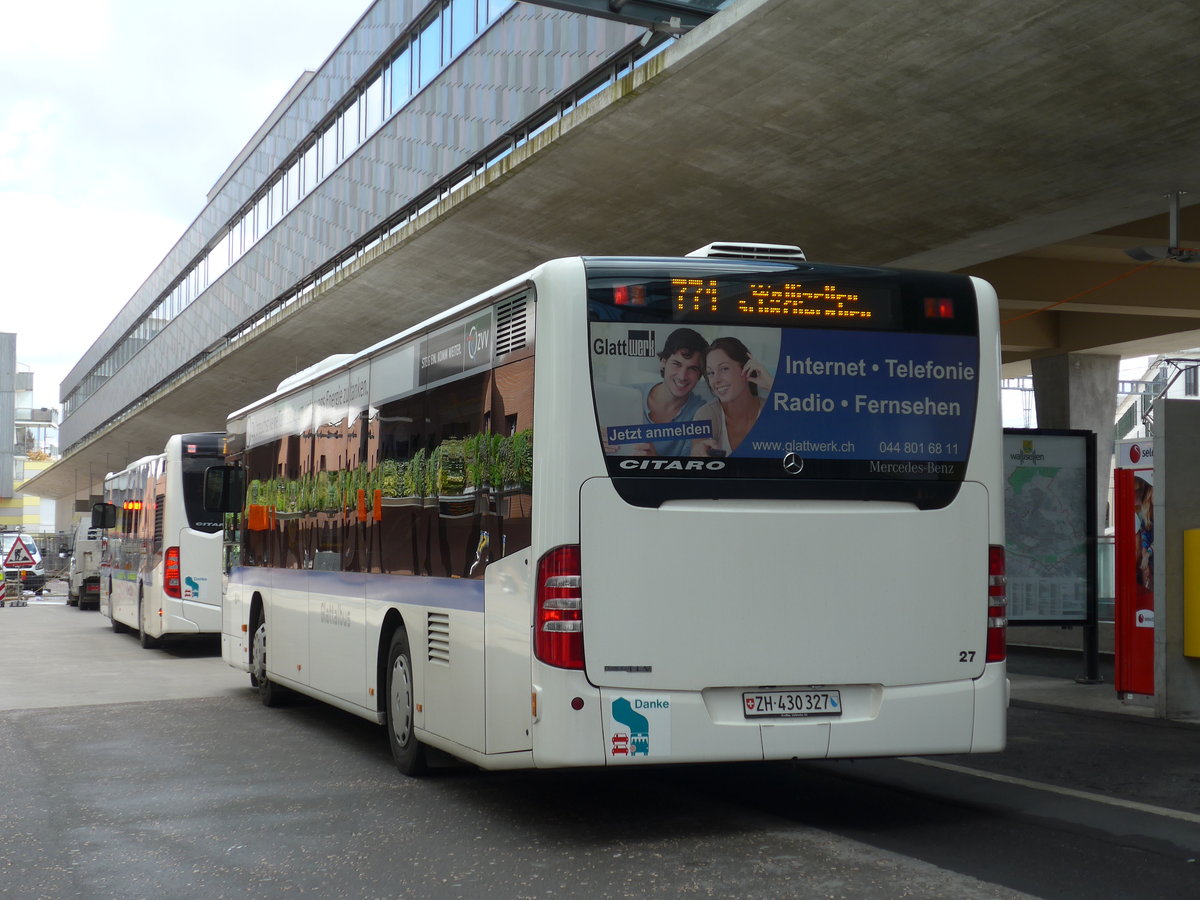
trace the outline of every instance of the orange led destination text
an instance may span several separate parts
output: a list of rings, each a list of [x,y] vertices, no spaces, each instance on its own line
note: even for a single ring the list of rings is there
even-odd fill
[[[808,285],[783,283],[779,285],[751,284],[748,298],[739,301],[739,311],[751,315],[759,314],[834,317],[870,318],[873,314],[871,310],[854,307],[862,301],[859,294],[842,290],[835,285],[825,285],[819,289]]]
[[[827,284],[819,288],[803,284],[785,283],[780,285],[772,284],[750,284],[748,296],[738,300],[738,312],[747,315],[797,316],[812,317],[836,317],[866,319],[873,317],[872,310],[857,307],[863,301],[859,294],[841,289],[836,285]],[[717,281],[710,279],[695,279],[677,278],[672,280],[676,312],[718,312]]]
[[[680,312],[697,312],[706,311],[712,313],[718,312],[717,281],[709,279],[672,278],[671,283],[675,300],[675,311]]]

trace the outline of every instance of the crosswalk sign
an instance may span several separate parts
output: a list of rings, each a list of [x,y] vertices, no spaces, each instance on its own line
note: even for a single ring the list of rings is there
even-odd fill
[[[19,536],[14,542],[7,555],[3,563],[4,567],[14,568],[23,567],[31,567],[35,566],[35,561],[32,555]]]

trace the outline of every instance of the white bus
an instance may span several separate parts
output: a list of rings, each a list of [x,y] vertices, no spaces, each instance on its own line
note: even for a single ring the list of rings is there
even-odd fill
[[[990,285],[965,276],[812,264],[775,246],[777,259],[690,257],[556,259],[353,356],[334,357],[283,382],[275,393],[229,416],[228,475],[246,479],[236,560],[224,596],[223,657],[247,672],[268,706],[289,688],[384,725],[400,771],[417,773],[431,747],[487,769],[983,752],[1004,748],[1007,704],[997,302]]]
[[[221,611],[223,515],[204,509],[203,492],[206,469],[222,465],[223,433],[195,433],[170,436],[162,453],[141,458],[120,472],[107,474],[104,484],[104,502],[93,511],[93,525],[106,528],[101,559],[100,612],[110,619],[114,632],[132,631],[139,634],[143,648],[157,646],[164,637],[221,633]]]

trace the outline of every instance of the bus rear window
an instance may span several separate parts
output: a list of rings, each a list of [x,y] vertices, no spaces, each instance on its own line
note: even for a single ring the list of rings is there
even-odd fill
[[[906,500],[927,507],[943,506],[953,498],[965,472],[976,415],[979,357],[978,316],[970,280],[961,276],[840,267],[699,261],[686,264],[620,267],[608,261],[589,267],[590,358],[598,434],[613,482],[628,502],[651,506],[673,498],[769,497]]]
[[[224,523],[222,514],[206,509],[204,505],[204,491],[205,473],[210,467],[222,465],[224,461],[219,436],[207,434],[183,435],[180,459],[184,504],[188,525],[199,532],[214,533],[223,529]]]

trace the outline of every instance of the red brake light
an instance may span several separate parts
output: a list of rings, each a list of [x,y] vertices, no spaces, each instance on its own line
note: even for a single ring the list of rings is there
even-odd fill
[[[986,656],[986,662],[998,662],[1006,659],[1006,572],[1005,549],[1000,545],[989,545]]]
[[[180,556],[178,547],[168,547],[165,554],[163,588],[167,596],[177,599],[181,599],[181,583]]]
[[[578,545],[569,545],[554,549],[541,558],[538,563],[535,597],[534,648],[536,657],[543,662],[560,668],[584,669],[580,549]]]
[[[646,306],[646,292],[645,285],[637,284],[635,285],[618,285],[613,287],[613,300],[615,306]]]
[[[935,319],[952,319],[955,317],[954,310],[954,301],[950,298],[946,298],[926,297],[924,302],[925,308],[925,317]]]

